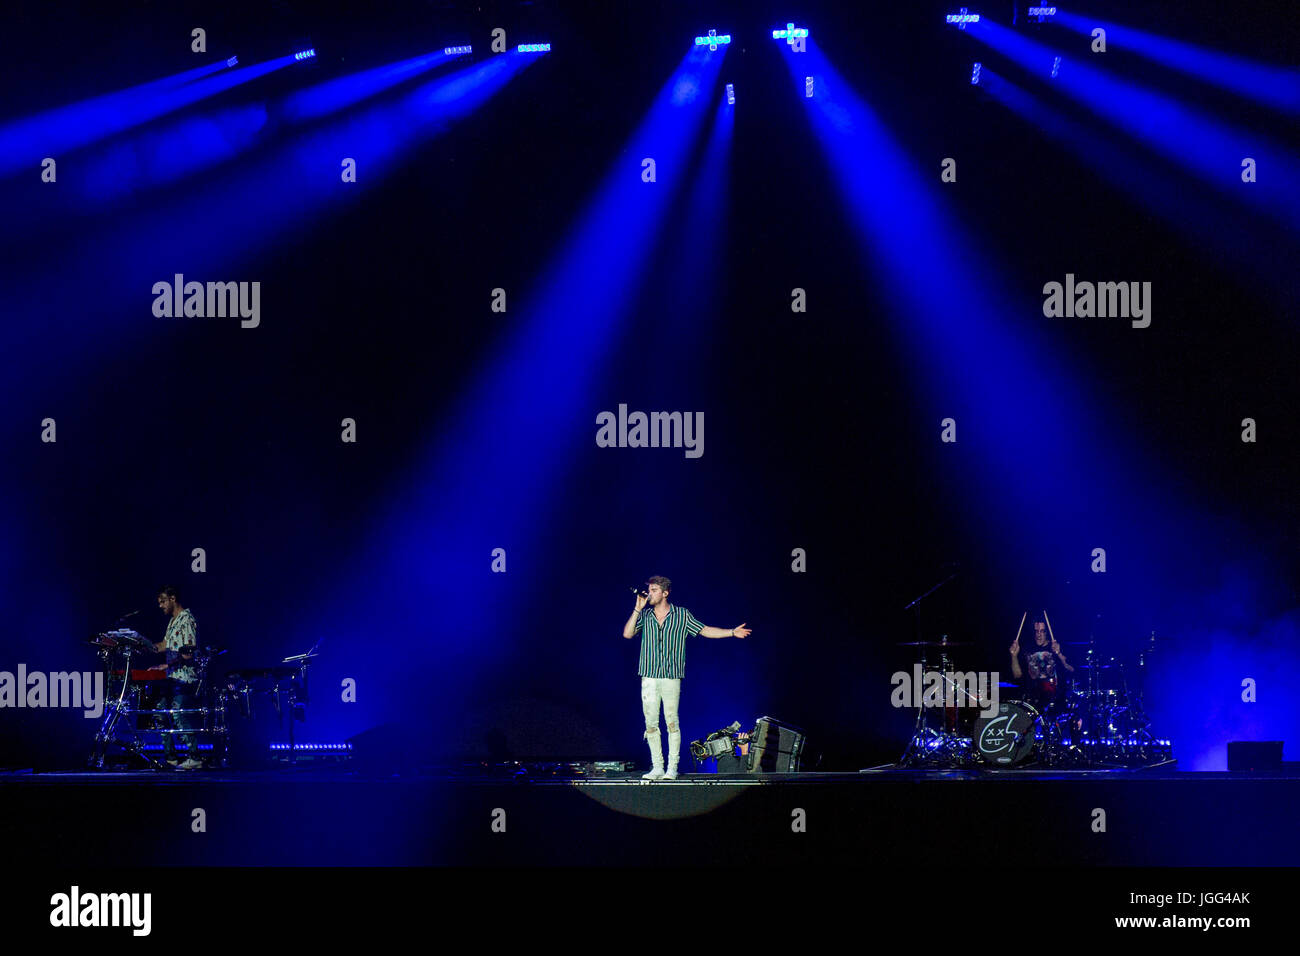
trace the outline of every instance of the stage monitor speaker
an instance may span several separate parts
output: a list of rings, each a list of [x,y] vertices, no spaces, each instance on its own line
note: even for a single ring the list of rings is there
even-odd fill
[[[1227,744],[1229,772],[1279,772],[1282,768],[1283,741],[1232,741]]]
[[[791,773],[799,771],[806,738],[804,732],[798,728],[766,716],[758,720],[750,742],[747,770],[752,773]]]

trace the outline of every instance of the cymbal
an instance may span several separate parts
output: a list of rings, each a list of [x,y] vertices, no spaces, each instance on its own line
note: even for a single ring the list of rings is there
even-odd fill
[[[945,642],[933,641],[914,641],[912,642],[900,642],[895,646],[924,646],[945,647],[970,646],[970,642],[957,642],[949,641]]]

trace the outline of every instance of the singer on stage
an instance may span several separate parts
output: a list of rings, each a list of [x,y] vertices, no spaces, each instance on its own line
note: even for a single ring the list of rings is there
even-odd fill
[[[641,694],[646,727],[645,737],[651,751],[652,769],[642,777],[647,780],[676,779],[681,745],[681,734],[678,719],[680,688],[684,673],[685,638],[698,635],[708,638],[746,637],[753,631],[742,624],[730,630],[702,625],[686,608],[670,605],[668,598],[672,586],[668,577],[652,576],[647,583],[645,593],[637,592],[635,609],[625,624],[622,637],[630,640],[637,632],[642,634],[638,673],[641,678]],[[666,770],[660,741],[659,714],[661,699],[669,738],[668,766]]]

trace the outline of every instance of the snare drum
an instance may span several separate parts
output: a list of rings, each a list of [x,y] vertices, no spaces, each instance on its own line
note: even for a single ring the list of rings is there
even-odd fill
[[[1035,696],[1044,701],[1050,701],[1056,699],[1058,692],[1058,681],[1054,678],[1030,679],[1027,683],[1027,689],[1030,696]]]

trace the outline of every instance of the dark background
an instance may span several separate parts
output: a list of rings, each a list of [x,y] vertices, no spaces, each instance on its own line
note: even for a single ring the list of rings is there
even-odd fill
[[[60,158],[60,185],[41,185],[36,167],[5,180],[3,412],[3,671],[93,669],[85,638],[137,607],[152,639],[164,628],[152,598],[162,584],[181,585],[206,642],[228,647],[230,665],[273,662],[323,640],[305,738],[327,743],[393,720],[404,745],[450,755],[533,755],[644,758],[633,643],[619,639],[635,585],[659,573],[674,579],[673,599],[711,626],[751,625],[751,639],[691,644],[681,712],[686,741],[765,712],[806,727],[828,770],[888,761],[902,751],[911,715],[889,707],[889,675],[912,660],[895,642],[944,633],[971,644],[962,667],[1001,670],[1021,611],[1046,607],[1061,641],[1096,639],[1127,660],[1153,629],[1163,650],[1150,707],[1188,768],[1223,767],[1226,739],[1295,737],[1297,532],[1295,234],[1228,202],[1224,211],[1248,239],[1225,248],[1193,238],[1184,219],[1155,217],[1086,163],[967,83],[974,57],[1027,86],[1031,80],[949,27],[938,4],[757,3],[43,4],[12,6],[0,64],[4,123],[239,53],[244,64],[313,44],[319,57],[222,94],[218,105],[272,104],[306,85],[471,40],[482,61],[491,28],[555,47],[485,104],[359,186],[300,221],[276,221],[274,202],[242,239],[221,231],[223,184],[258,172],[299,132],[274,125],[222,168],[85,207],[48,196],[76,180],[81,150]],[[1095,536],[1062,537],[1029,521],[990,522],[1017,504],[972,492],[982,453],[976,421],[955,448],[939,444],[931,381],[892,337],[907,325],[863,262],[862,246],[769,30],[791,19],[810,24],[821,49],[927,176],[945,156],[960,157],[960,179],[938,195],[993,262],[1023,325],[1073,376],[1044,383],[1025,368],[1024,403],[1048,386],[1109,409],[1098,432],[1044,440],[1075,441],[1126,515],[1149,499],[1169,506],[1158,520],[1129,522],[1105,576],[1088,572]],[[684,188],[640,264],[644,282],[624,310],[582,415],[547,419],[548,394],[536,394],[532,411],[556,435],[557,479],[523,519],[502,523],[490,494],[434,503],[459,515],[453,548],[441,548],[437,523],[404,528],[405,503],[437,492],[433,443],[495,351],[518,331],[534,291],[690,42],[713,25],[736,36],[719,77],[739,92],[717,245],[685,232]],[[1267,64],[1294,65],[1298,31],[1287,5],[1202,3],[1092,3],[1098,16]],[[132,273],[262,281],[263,326],[153,319],[148,282],[121,283]],[[1154,323],[1048,321],[1041,314],[1041,285],[1064,277],[1153,281]],[[1285,116],[1112,49],[1105,68],[1295,148],[1296,124]],[[594,415],[618,407],[704,411],[706,454],[594,447]],[[0,764],[76,765],[90,742],[92,723],[64,712],[0,712]],[[225,266],[169,258],[169,238],[212,231]],[[1171,162],[1160,171],[1187,191],[1186,218],[1217,197]],[[958,561],[962,574],[927,603],[920,623],[901,609]],[[527,489],[533,461],[523,459],[490,488]],[[682,263],[707,256],[706,282],[682,282]],[[564,364],[570,344],[560,336],[533,359]],[[1044,27],[1042,41],[1085,49],[1076,33]],[[1239,702],[1243,677],[1267,687],[1256,706]],[[1077,506],[1067,489],[1044,489],[1063,515]],[[208,55],[189,53],[191,27],[207,29]],[[341,418],[357,419],[360,442],[339,443]],[[1260,422],[1257,445],[1238,440],[1244,416]],[[512,295],[505,316],[488,309],[494,287]],[[508,549],[508,573],[490,574],[492,548]],[[339,703],[335,687],[356,678],[358,703]],[[791,288],[808,290],[809,312],[790,313]],[[57,419],[58,444],[38,441],[43,417]],[[1035,470],[1036,435],[1025,435],[1023,471]],[[191,548],[206,548],[207,573],[189,572]],[[808,572],[791,573],[791,549],[807,549]],[[983,10],[1005,24],[1009,4]]]

